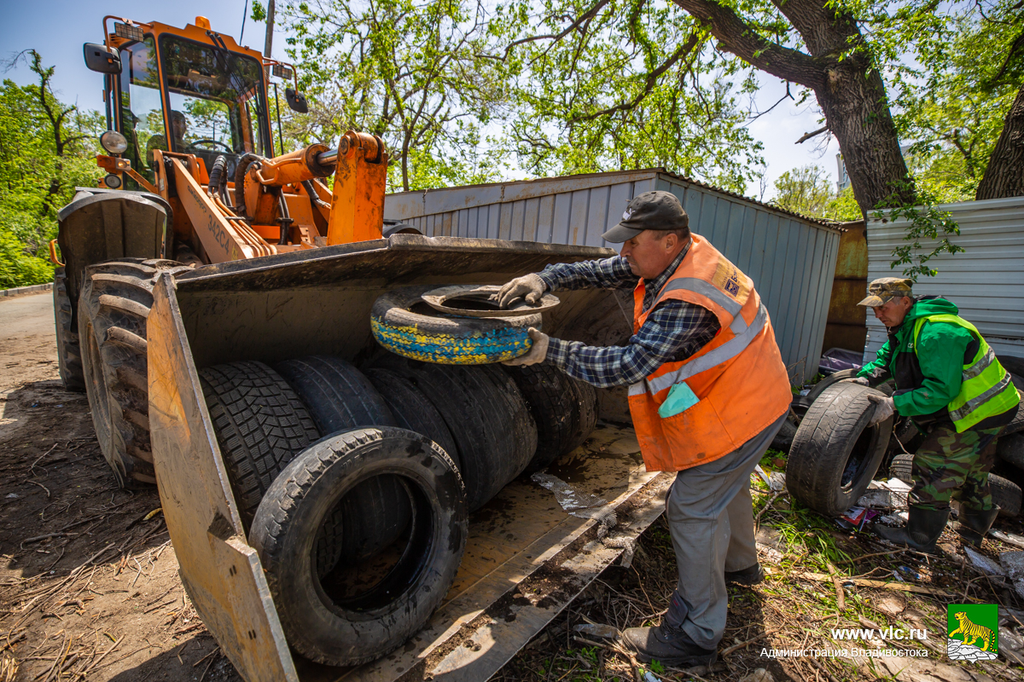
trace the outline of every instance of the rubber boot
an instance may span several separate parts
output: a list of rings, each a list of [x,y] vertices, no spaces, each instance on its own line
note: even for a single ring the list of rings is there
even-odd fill
[[[957,532],[964,541],[980,548],[985,535],[992,525],[999,513],[998,506],[988,510],[977,510],[961,507]]]
[[[936,554],[936,543],[946,524],[949,514],[949,508],[939,511],[910,506],[907,526],[894,528],[878,525],[874,527],[875,534],[897,545],[904,545],[915,550],[931,554]]]

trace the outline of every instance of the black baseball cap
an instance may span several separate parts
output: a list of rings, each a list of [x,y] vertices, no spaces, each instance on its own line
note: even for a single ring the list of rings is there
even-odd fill
[[[688,228],[688,216],[675,195],[665,191],[649,191],[636,196],[628,204],[620,222],[601,236],[607,241],[614,243],[622,243],[631,239],[646,230],[675,230]]]

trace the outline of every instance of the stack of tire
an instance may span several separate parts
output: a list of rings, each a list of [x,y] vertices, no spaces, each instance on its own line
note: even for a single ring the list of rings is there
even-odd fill
[[[791,441],[780,444],[789,449],[787,468],[787,487],[797,500],[823,514],[838,515],[856,503],[884,462],[888,461],[888,474],[912,485],[913,453],[925,438],[909,418],[899,418],[870,427],[866,426],[875,407],[866,396],[876,390],[851,382],[857,370],[843,370],[823,379],[795,406]],[[1017,517],[1022,509],[1022,489],[1014,480],[1024,478],[1024,403],[1014,419],[1001,433],[997,443],[997,456],[1000,461],[989,478],[993,501],[1000,509],[1000,516]],[[1024,391],[1024,360],[1011,357],[999,357],[1000,362],[1009,371],[1018,390]],[[892,394],[891,381],[877,388],[881,393]]]
[[[498,365],[464,366],[428,364],[386,354],[361,371],[341,358],[320,356],[289,360],[272,366],[256,361],[238,362],[201,369],[200,379],[234,495],[251,544],[259,553],[286,637],[294,650],[310,660],[331,665],[353,665],[376,659],[398,647],[423,626],[451,586],[463,554],[468,531],[468,517],[524,471],[540,469],[581,444],[596,424],[596,393],[551,367],[507,368]]]

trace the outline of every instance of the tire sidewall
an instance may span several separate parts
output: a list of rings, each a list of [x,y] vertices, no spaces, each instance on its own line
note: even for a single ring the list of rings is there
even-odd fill
[[[277,608],[292,645],[307,657],[325,662],[319,652],[339,652],[365,660],[376,658],[395,648],[422,626],[444,596],[458,568],[466,542],[467,520],[464,490],[457,470],[442,450],[420,434],[393,428],[353,430],[377,435],[372,440],[345,451],[346,432],[320,442],[298,456],[270,487],[264,501],[277,500],[289,494],[295,504],[286,528],[273,540],[267,535],[273,505],[261,504],[254,520],[250,541],[262,557],[273,541],[272,558],[265,562],[272,593],[282,595],[286,589],[289,597],[277,601]],[[363,480],[386,473],[401,476],[408,485],[415,485],[432,510],[431,543],[422,567],[410,585],[384,607],[356,612],[331,603],[315,574],[313,563],[315,534],[333,507]],[[302,495],[295,495],[295,478],[301,478],[312,456],[324,460],[326,467]],[[398,451],[399,441],[410,445],[404,453]]]

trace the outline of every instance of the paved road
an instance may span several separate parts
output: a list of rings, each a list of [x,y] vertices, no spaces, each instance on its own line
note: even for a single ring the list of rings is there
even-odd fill
[[[0,393],[16,388],[27,381],[38,379],[39,365],[52,365],[51,373],[55,374],[57,360],[52,297],[51,291],[42,293],[8,298],[0,298]]]
[[[30,336],[47,335],[54,338],[54,318],[51,292],[41,292],[37,294],[21,296],[0,298],[0,343]]]

